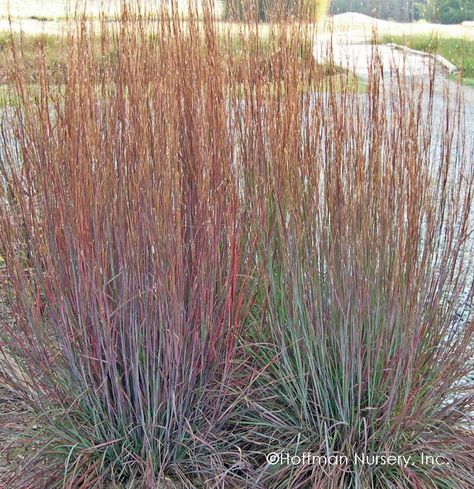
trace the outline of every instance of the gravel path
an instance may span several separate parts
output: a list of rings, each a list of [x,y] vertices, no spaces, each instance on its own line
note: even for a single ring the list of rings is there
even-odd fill
[[[458,68],[439,56],[435,58],[431,55],[394,45],[374,45],[372,41],[375,32],[379,32],[377,27],[378,23],[386,21],[376,21],[373,27],[366,26],[366,30],[360,30],[356,24],[346,30],[336,30],[331,33],[323,32],[315,36],[313,47],[313,55],[318,62],[323,63],[330,61],[336,65],[357,74],[362,79],[367,79],[370,71],[374,54],[378,57],[384,72],[384,78],[388,79],[396,72],[403,73],[408,76],[418,78],[422,81],[428,81],[431,77],[433,65],[437,74],[435,88],[436,92],[441,96],[447,91],[454,95],[460,91],[464,100],[468,127],[474,127],[474,88],[456,83],[448,78],[449,73]],[[467,28],[474,35],[474,27]],[[460,30],[456,37],[462,36]],[[408,27],[415,24],[407,24]],[[449,26],[437,26],[445,28]],[[388,25],[395,24],[386,22]],[[455,26],[457,30],[459,26]]]

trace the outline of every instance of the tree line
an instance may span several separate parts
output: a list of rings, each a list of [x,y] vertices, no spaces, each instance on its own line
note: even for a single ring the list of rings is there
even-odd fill
[[[333,0],[331,3],[331,12],[335,14],[346,12],[357,12],[381,18],[406,22],[410,22],[422,19],[431,22],[450,24],[460,23],[467,20],[474,20],[474,0]]]

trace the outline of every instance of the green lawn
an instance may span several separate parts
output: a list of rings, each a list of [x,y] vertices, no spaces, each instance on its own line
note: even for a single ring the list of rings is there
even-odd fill
[[[61,36],[50,34],[21,35],[16,33],[13,37],[17,51],[22,52],[23,67],[27,72],[32,81],[36,80],[38,76],[38,65],[37,61],[44,56],[49,70],[53,73],[59,73],[64,68],[65,62],[65,41]],[[6,83],[8,79],[8,73],[14,65],[13,56],[11,46],[12,36],[7,32],[0,32],[0,84]]]
[[[414,49],[426,52],[433,52],[439,54],[451,62],[460,70],[460,75],[453,75],[457,80],[461,80],[466,85],[474,86],[474,40],[470,40],[461,38],[451,38],[435,37],[425,34],[419,34],[411,36],[400,36],[384,35],[379,40],[380,43],[394,43],[400,45],[404,45]]]

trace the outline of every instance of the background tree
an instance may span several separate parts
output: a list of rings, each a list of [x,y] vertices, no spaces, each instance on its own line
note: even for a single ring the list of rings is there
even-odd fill
[[[386,19],[391,19],[406,22],[422,19],[432,22],[451,24],[459,23],[468,20],[474,20],[474,0],[363,0],[333,0],[331,3],[331,12],[335,14],[346,12],[355,12]]]
[[[474,20],[474,0],[424,0],[417,3],[417,7],[420,13],[421,18],[434,22],[449,24],[453,24],[460,23],[466,20]]]
[[[230,20],[248,20],[258,18],[259,21],[265,22],[274,19],[278,19],[292,17],[305,19],[318,20],[326,14],[329,4],[329,0],[224,0],[225,13],[225,17]]]

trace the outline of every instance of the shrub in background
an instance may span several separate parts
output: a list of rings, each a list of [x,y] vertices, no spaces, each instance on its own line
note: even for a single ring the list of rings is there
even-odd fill
[[[324,18],[328,8],[329,0],[236,0],[224,0],[224,15],[226,19],[242,21],[252,21],[269,22],[284,19],[296,19],[314,21],[318,21]]]

